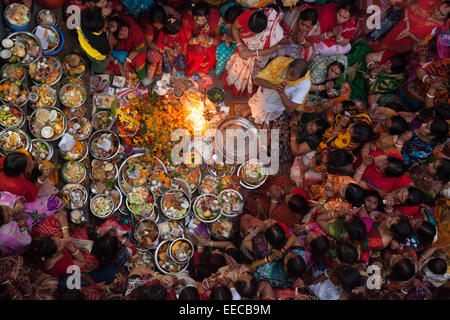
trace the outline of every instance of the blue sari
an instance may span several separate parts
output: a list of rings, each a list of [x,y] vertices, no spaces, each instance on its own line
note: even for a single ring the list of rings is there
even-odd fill
[[[413,135],[411,139],[404,143],[402,150],[402,155],[406,164],[409,165],[413,161],[423,161],[427,159],[432,153],[436,145],[435,143],[431,143],[425,142],[418,137],[413,130]]]

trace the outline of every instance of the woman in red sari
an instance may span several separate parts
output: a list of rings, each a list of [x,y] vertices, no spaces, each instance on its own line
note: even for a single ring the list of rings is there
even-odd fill
[[[37,260],[37,266],[44,272],[56,277],[60,277],[68,275],[68,268],[73,265],[80,267],[82,273],[86,273],[96,269],[99,264],[96,258],[85,249],[76,247],[73,243],[70,237],[67,217],[65,211],[60,211],[52,216],[47,218],[42,222],[34,227],[31,235],[34,241],[33,248],[33,252]],[[87,233],[78,232],[76,235],[72,233],[72,236],[88,241]]]
[[[108,70],[116,74],[122,74],[123,76],[127,76],[128,72],[135,72],[138,78],[142,80],[147,76],[146,69],[145,38],[141,28],[134,20],[132,17],[124,15],[120,15],[122,16],[110,18],[108,25],[110,39],[113,49],[111,61]]]
[[[437,28],[448,29],[449,25],[448,21],[448,17],[450,10],[450,1],[446,1],[442,3],[442,0],[418,0],[405,8],[403,20],[396,24],[382,40],[371,44],[371,48],[376,51],[383,50],[388,50],[394,53],[404,53],[410,51],[416,43],[425,38],[432,37]]]
[[[185,72],[188,77],[195,72],[206,73],[214,69],[216,61],[216,49],[221,40],[220,29],[220,25],[221,15],[219,11],[215,9],[210,9],[205,3],[197,3],[192,9],[184,13],[182,19],[182,28],[188,40],[189,38]]]

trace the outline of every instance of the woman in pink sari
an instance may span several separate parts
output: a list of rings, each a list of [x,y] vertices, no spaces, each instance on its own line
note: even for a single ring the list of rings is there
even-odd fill
[[[265,67],[269,60],[269,57],[278,50],[278,43],[283,37],[283,29],[280,24],[281,19],[276,10],[269,8],[265,8],[261,10],[248,10],[241,14],[234,23],[232,29],[232,33],[237,45],[237,52],[230,57],[223,75],[222,81],[225,89],[231,89],[234,96],[237,97],[242,96],[246,89],[249,97],[254,93],[253,81],[252,78],[261,70]]]

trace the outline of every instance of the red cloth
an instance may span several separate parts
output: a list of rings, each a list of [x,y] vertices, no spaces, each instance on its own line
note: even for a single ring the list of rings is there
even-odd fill
[[[27,179],[23,177],[9,177],[2,171],[0,171],[0,191],[5,191],[16,195],[23,196],[27,202],[34,202],[36,199],[39,191],[37,187]],[[2,169],[6,156],[0,157],[0,169]]]
[[[177,44],[179,44],[183,51],[187,45],[187,40],[185,34],[181,31],[177,34],[173,36],[172,36],[166,34],[162,31],[160,31],[157,38],[156,43],[156,44],[159,48],[163,49],[167,47],[173,49],[175,48]]]
[[[306,190],[300,187],[296,187],[298,188],[293,189],[292,193],[296,194],[306,199],[306,200],[310,200],[310,197]]]

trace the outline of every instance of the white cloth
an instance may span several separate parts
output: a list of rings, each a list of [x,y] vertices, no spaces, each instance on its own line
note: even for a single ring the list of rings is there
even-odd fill
[[[322,300],[338,300],[343,292],[343,288],[339,285],[336,286],[329,278],[327,280],[308,286],[308,289],[317,297]],[[318,277],[325,272],[317,269],[313,271],[313,278]]]
[[[249,99],[249,105],[255,122],[259,124],[264,122],[268,123],[273,120],[277,119],[286,110],[277,91],[270,89],[259,87],[257,92]],[[293,86],[287,86],[285,90],[287,97],[293,102],[299,104],[303,103],[311,87],[311,82],[308,78]]]

